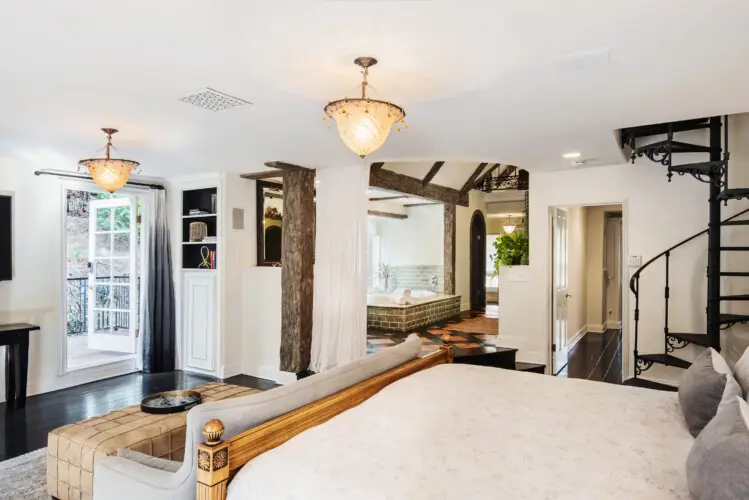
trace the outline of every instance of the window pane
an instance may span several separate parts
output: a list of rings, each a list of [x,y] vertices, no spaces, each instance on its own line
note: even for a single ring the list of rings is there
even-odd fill
[[[113,259],[113,275],[115,278],[115,282],[129,282],[130,270],[130,259]]]
[[[130,206],[126,207],[119,207],[115,208],[114,217],[114,230],[128,230],[130,227]]]
[[[95,259],[93,264],[94,268],[94,277],[97,282],[109,282],[111,279],[111,275],[112,267],[111,260],[107,259]]]
[[[95,257],[109,257],[111,253],[111,234],[96,234],[95,237]]]
[[[111,230],[111,208],[101,208],[96,210],[96,231],[107,231]]]
[[[95,308],[109,308],[111,303],[110,296],[111,290],[110,292],[111,286],[109,285],[95,285]]]
[[[112,298],[110,308],[115,309],[129,309],[130,287],[129,285],[114,285],[112,288]]]
[[[118,257],[125,257],[129,256],[130,252],[130,233],[122,233],[120,234],[114,234],[114,251],[113,256]]]

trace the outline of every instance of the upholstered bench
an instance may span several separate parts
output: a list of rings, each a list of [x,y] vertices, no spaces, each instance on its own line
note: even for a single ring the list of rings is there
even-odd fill
[[[94,463],[107,456],[116,455],[118,449],[132,450],[155,457],[173,461],[182,461],[184,456],[187,412],[164,415],[148,414],[141,411],[139,404],[53,430],[48,434],[47,479],[47,488],[50,495],[61,500],[91,500],[93,492]],[[204,403],[248,395],[259,391],[255,389],[222,383],[208,383],[192,389],[202,393]]]

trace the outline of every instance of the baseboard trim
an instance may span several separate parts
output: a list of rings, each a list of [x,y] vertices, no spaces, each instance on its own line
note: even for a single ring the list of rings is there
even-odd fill
[[[295,382],[298,380],[296,374],[291,372],[282,371],[267,365],[263,366],[254,366],[248,367],[244,372],[245,374],[259,378],[270,380],[279,384],[284,385],[290,384]]]
[[[606,325],[606,329],[621,329],[622,327],[622,322],[620,321],[607,321]]]
[[[578,343],[582,340],[582,339],[588,332],[587,326],[585,326],[579,330],[571,340],[567,343],[566,349],[568,352]]]
[[[587,325],[587,332],[592,333],[604,333],[605,329],[606,329],[605,325],[601,324],[596,324],[598,325]]]

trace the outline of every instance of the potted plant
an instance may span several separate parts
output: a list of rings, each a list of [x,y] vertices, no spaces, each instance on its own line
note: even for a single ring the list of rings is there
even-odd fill
[[[385,292],[390,292],[390,266],[385,263],[380,263],[379,266],[378,273]]]
[[[523,231],[516,231],[509,234],[505,234],[497,238],[493,244],[494,248],[494,252],[490,257],[494,264],[495,275],[499,274],[500,265],[508,267],[529,264],[529,242],[528,235]]]

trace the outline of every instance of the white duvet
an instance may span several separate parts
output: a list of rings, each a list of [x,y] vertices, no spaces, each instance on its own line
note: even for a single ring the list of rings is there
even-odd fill
[[[228,500],[454,499],[654,500],[689,499],[685,473],[686,458],[692,441],[679,410],[676,394],[581,380],[569,380],[540,375],[465,365],[441,365],[398,381],[360,405],[254,459],[241,470],[229,486]]]

